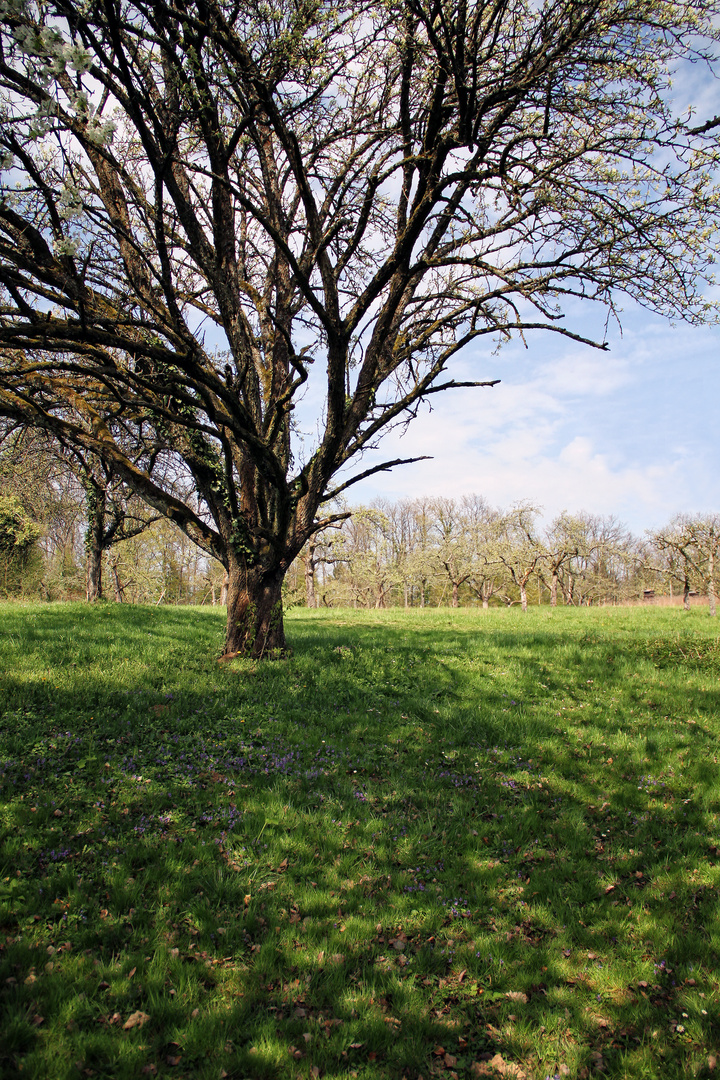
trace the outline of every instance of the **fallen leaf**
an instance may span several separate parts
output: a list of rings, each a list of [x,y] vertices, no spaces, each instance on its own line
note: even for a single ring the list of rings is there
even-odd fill
[[[276,872],[281,873],[287,869],[288,865],[288,860],[286,857],[277,868]]]
[[[311,1070],[311,1074],[315,1079],[319,1078],[320,1074],[320,1070],[318,1066],[313,1066]]]
[[[527,1003],[528,999],[527,995],[523,992],[513,991],[509,991],[511,992],[506,992],[505,996],[509,999],[513,1001],[517,1001],[523,1003]]]
[[[502,1076],[505,1077],[515,1078],[515,1080],[525,1080],[525,1074],[516,1063],[506,1062],[499,1053],[489,1060],[489,1066]]]
[[[154,1064],[147,1064],[141,1068],[141,1073],[147,1075],[151,1075],[153,1076],[157,1074],[157,1066]]]
[[[137,968],[133,967],[128,974],[127,978],[132,979],[135,974],[136,974]]]
[[[458,1058],[448,1053],[446,1053],[444,1057],[444,1063],[447,1068],[456,1068]]]
[[[149,1015],[139,1010],[131,1014],[130,1016],[123,1026],[123,1030],[130,1030],[136,1027],[141,1027],[150,1019]]]

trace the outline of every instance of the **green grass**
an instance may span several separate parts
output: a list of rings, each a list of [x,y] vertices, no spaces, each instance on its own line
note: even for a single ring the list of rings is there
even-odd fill
[[[720,626],[705,613],[662,610],[347,612],[291,612],[287,628],[293,656],[274,662],[217,664],[223,630],[221,613],[206,609],[4,605],[0,615],[0,1075],[43,1078],[174,1076],[252,1078],[475,1076],[680,1078],[711,1075],[720,1043],[719,783]]]

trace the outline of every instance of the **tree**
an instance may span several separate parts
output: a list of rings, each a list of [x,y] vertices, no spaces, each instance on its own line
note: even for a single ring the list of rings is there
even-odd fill
[[[23,573],[30,558],[36,542],[40,535],[40,530],[36,523],[30,518],[19,500],[14,496],[0,496],[0,573],[2,577],[2,590],[7,595],[21,586]]]
[[[142,532],[157,518],[114,472],[113,466],[95,455],[48,433],[21,425],[12,425],[0,434],[0,478],[5,486],[13,491],[37,521],[69,513],[73,524],[77,524],[84,504],[85,518],[84,547],[86,559],[86,597],[89,602],[102,598],[102,557],[111,547]]]
[[[710,615],[716,617],[717,574],[720,555],[720,515],[697,516],[677,515],[668,528],[657,533],[651,539],[658,551],[672,553],[681,560],[684,589],[684,606],[689,609],[690,577],[695,575],[707,591]]]
[[[177,8],[164,0],[4,0],[0,48],[0,143],[5,171],[0,200],[0,409],[101,457],[133,491],[228,569],[226,651],[261,656],[285,648],[280,587],[287,569],[312,534],[337,518],[324,505],[355,482],[402,459],[347,471],[391,426],[414,418],[423,399],[456,386],[486,386],[491,380],[457,381],[448,369],[456,352],[479,338],[501,340],[537,329],[605,347],[562,322],[563,302],[580,298],[610,310],[623,293],[667,315],[698,321],[708,314],[701,292],[718,230],[716,122],[674,115],[669,90],[673,69],[688,59],[713,63],[719,0],[539,0],[278,0],[274,5],[193,0]],[[293,415],[299,396],[319,382],[325,397],[315,445],[298,440]],[[141,463],[160,456],[190,481],[195,498],[185,499]],[[127,444],[147,450],[140,459],[127,452]]]
[[[536,572],[546,557],[542,543],[535,530],[535,520],[539,512],[537,508],[527,503],[519,503],[504,515],[499,531],[497,546],[497,558],[504,566],[511,581],[519,590],[522,611],[527,612],[527,586],[531,576]]]

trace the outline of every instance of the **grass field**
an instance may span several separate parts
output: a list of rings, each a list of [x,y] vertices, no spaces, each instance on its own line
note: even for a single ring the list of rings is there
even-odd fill
[[[223,615],[209,609],[4,605],[0,610],[0,1069],[2,1077],[390,1078],[693,1077],[713,1074],[720,1051],[720,770],[720,626],[703,611],[640,609],[502,611],[292,612],[286,625],[293,655],[279,662],[219,664]]]

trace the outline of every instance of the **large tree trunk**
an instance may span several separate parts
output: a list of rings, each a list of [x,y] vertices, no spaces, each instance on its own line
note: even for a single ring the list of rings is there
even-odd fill
[[[453,580],[452,585],[452,607],[456,609],[459,605],[459,587],[457,582]]]
[[[88,602],[94,602],[102,599],[102,562],[104,531],[106,494],[104,490],[93,485],[87,489],[88,526],[85,537],[85,542],[87,557],[86,598]]]
[[[284,653],[286,649],[283,619],[282,595],[281,590],[285,571],[277,569],[266,571],[259,567],[246,568],[238,563],[231,562],[228,571],[227,620],[225,655],[240,654],[256,659]]]
[[[553,568],[551,580],[550,599],[550,604],[554,609],[557,605],[558,577],[558,572],[556,568]]]

